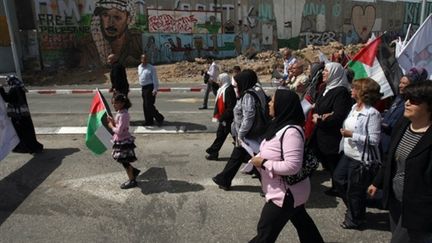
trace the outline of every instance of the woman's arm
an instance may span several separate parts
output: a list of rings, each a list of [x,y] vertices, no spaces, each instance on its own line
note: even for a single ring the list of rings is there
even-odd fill
[[[345,90],[341,91],[336,94],[334,102],[332,105],[332,114],[325,117],[327,118],[317,122],[317,126],[325,128],[334,127],[341,127],[342,124],[349,112],[352,106],[352,101],[350,97],[348,92]]]
[[[369,140],[370,145],[375,146],[379,144],[381,133],[381,116],[377,110],[369,115],[369,120],[367,130],[368,128]],[[364,144],[366,140],[366,134],[362,134],[356,133],[354,132],[352,136],[353,141],[354,141],[360,144]],[[364,125],[362,124],[356,124],[359,125]]]
[[[243,97],[241,102],[243,119],[242,119],[240,128],[238,134],[239,139],[243,140],[246,136],[252,127],[255,119],[256,111],[255,105],[255,101],[251,94],[246,93]]]
[[[303,137],[297,129],[293,128],[288,128],[285,133],[282,140],[283,156],[283,161],[278,161],[268,160],[264,165],[265,169],[279,175],[293,175],[297,174],[300,170],[303,164],[304,142]],[[272,139],[280,139],[276,137]]]

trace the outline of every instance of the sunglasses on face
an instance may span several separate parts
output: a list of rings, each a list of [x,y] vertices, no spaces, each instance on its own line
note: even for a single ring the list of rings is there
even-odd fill
[[[403,98],[405,102],[409,100],[410,104],[415,105],[419,105],[423,103],[423,101],[416,97],[413,97],[409,95],[404,95]]]

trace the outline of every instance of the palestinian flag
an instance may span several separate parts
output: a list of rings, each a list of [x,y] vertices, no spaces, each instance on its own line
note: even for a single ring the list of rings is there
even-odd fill
[[[92,102],[90,109],[90,112],[87,125],[86,142],[86,146],[93,152],[98,155],[104,153],[108,149],[112,147],[112,141],[111,143],[112,134],[112,130],[108,127],[107,116],[112,116],[107,103],[105,99],[99,90],[97,90]]]
[[[348,64],[348,67],[355,72],[354,80],[368,77],[376,81],[381,87],[381,93],[384,93],[383,99],[394,95],[391,87],[386,77],[383,69],[377,57],[377,54],[381,44],[382,44],[382,35],[371,42],[366,46],[359,51]]]

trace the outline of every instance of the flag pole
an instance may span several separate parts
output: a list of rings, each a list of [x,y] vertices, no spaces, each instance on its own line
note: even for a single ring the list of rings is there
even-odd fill
[[[421,12],[420,19],[420,24],[422,24],[424,20],[426,7],[426,0],[422,0]]]

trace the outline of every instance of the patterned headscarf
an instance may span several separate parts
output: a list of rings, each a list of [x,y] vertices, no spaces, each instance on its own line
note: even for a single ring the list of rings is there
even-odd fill
[[[136,10],[135,9],[135,4],[136,0],[99,0],[96,4],[93,16],[91,22],[91,31],[92,37],[96,45],[99,55],[100,59],[102,63],[106,63],[108,55],[112,53],[111,47],[108,41],[104,37],[101,29],[102,27],[101,19],[99,15],[103,10],[115,8],[119,10],[128,12],[131,21],[129,25],[133,25],[135,21]]]

